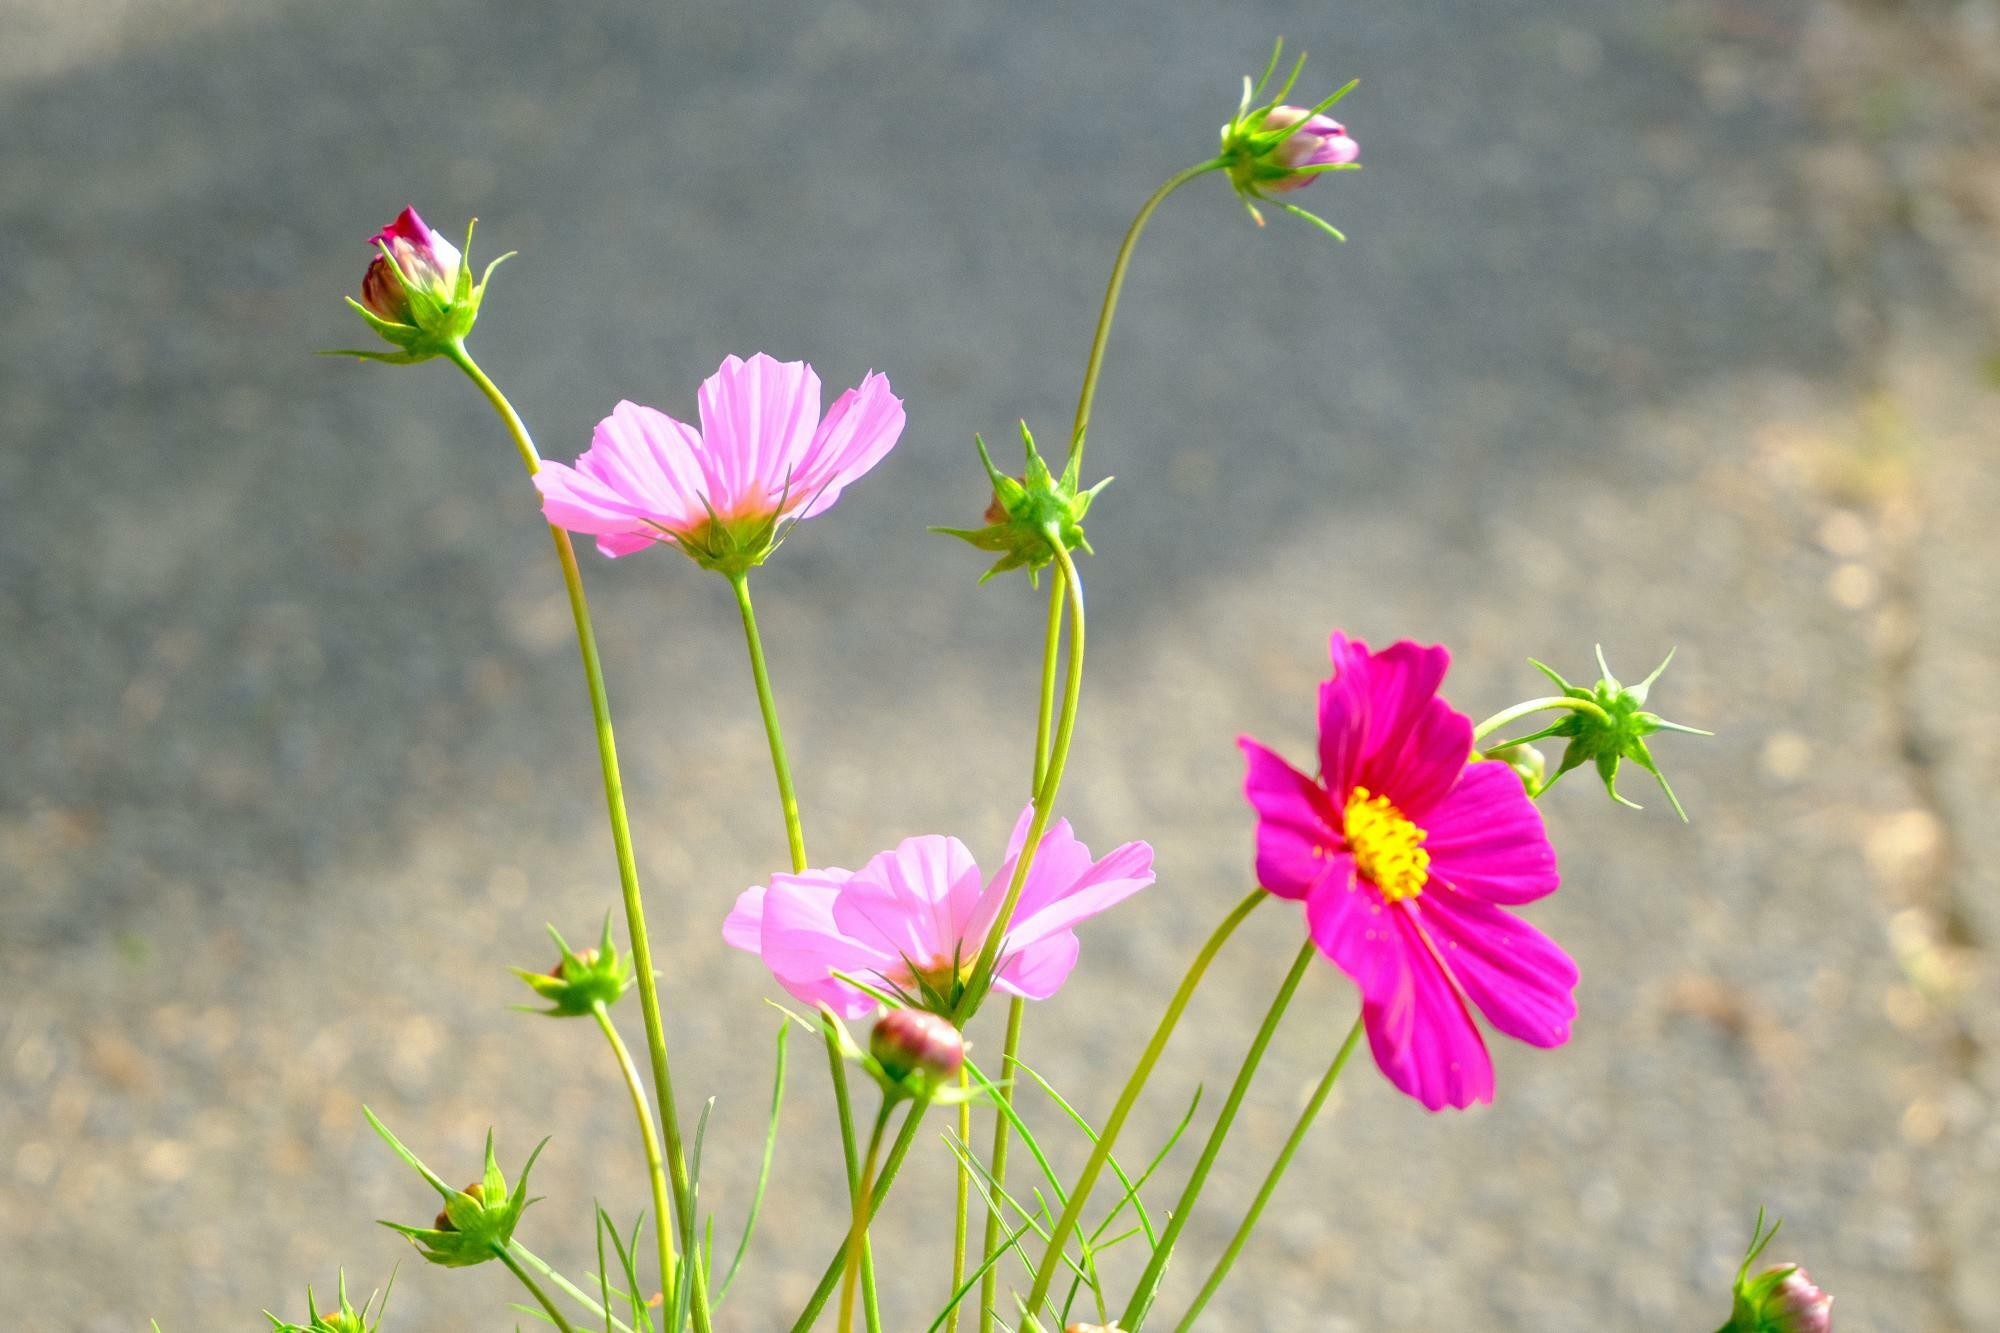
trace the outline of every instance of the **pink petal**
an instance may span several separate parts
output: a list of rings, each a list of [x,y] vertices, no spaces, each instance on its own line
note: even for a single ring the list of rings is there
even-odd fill
[[[1064,931],[1045,938],[1025,949],[1010,955],[996,973],[995,984],[998,989],[1027,999],[1042,1000],[1051,997],[1066,980],[1078,960],[1081,944],[1073,931]]]
[[[1431,940],[1465,994],[1500,1032],[1539,1047],[1557,1047],[1568,1040],[1576,1013],[1577,966],[1563,950],[1535,927],[1498,907],[1475,901],[1440,887],[1426,891],[1414,906]]]
[[[1141,841],[1121,845],[1074,877],[1051,872],[1050,880],[1060,886],[1053,896],[1030,905],[1025,889],[1005,944],[1010,950],[1029,947],[1043,940],[1071,931],[1078,924],[1102,913],[1155,882],[1152,847]],[[1030,870],[1029,887],[1034,887],[1041,868],[1040,855]],[[1087,860],[1089,850],[1078,843],[1074,844]]]
[[[860,1017],[871,1011],[875,1002],[862,992],[830,975],[836,971],[858,976],[880,974],[896,967],[899,960],[870,940],[855,938],[836,923],[833,909],[852,877],[846,870],[831,869],[773,877],[763,898],[760,952],[766,964],[786,991],[809,1003],[827,1003],[844,1017]]]
[[[1402,912],[1388,908],[1377,891],[1356,875],[1352,858],[1340,852],[1327,858],[1325,873],[1312,886],[1306,895],[1306,915],[1310,935],[1321,951],[1355,981],[1365,1001],[1382,1001],[1404,987],[1412,961],[1407,955],[1407,943],[1393,922]]]
[[[969,958],[977,949],[962,949],[955,918],[970,908],[980,889],[979,869],[967,847],[955,837],[928,835],[904,840],[896,849],[876,855],[845,885],[832,913],[839,928],[854,938],[869,941],[891,957],[922,968],[951,963],[961,952]]]
[[[1349,667],[1366,725],[1365,737],[1348,770],[1351,781],[1391,800],[1408,818],[1420,818],[1450,789],[1470,755],[1472,725],[1435,694],[1449,664],[1449,654],[1441,645],[1426,648],[1406,640],[1369,656],[1364,645],[1348,645]],[[1351,733],[1352,714],[1344,714],[1336,721]],[[1355,706],[1352,694],[1339,699],[1345,709]],[[1340,642],[1336,636],[1337,683],[1340,677],[1338,663]],[[1322,730],[1327,722],[1323,692]]]
[[[726,943],[740,950],[761,955],[764,899],[767,886],[757,885],[745,889],[739,896],[734,907],[724,921],[723,936]]]
[[[788,502],[803,505],[801,519],[821,513],[833,504],[843,488],[873,468],[898,441],[906,420],[903,402],[892,393],[887,378],[871,371],[859,386],[842,394],[828,411],[793,478]]]
[[[1327,869],[1326,850],[1345,845],[1326,791],[1273,752],[1246,736],[1237,741],[1247,760],[1244,795],[1257,812],[1256,872],[1260,886],[1280,897],[1299,900]]]
[[[745,361],[731,355],[701,387],[698,398],[702,435],[717,486],[709,496],[719,516],[727,519],[771,511],[810,448],[819,419],[822,386],[816,374],[804,362],[780,362],[761,352]]]
[[[578,470],[600,480],[636,512],[675,532],[690,532],[708,521],[708,507],[702,502],[711,485],[702,465],[703,442],[693,428],[658,410],[623,400],[594,428],[592,446],[577,461]]]
[[[623,497],[600,481],[559,462],[548,461],[534,474],[533,481],[543,500],[543,513],[549,523],[573,532],[600,535],[631,535],[651,531],[642,515]]]
[[[1547,836],[1539,807],[1529,799],[1517,774],[1502,762],[1484,761],[1469,765],[1449,794],[1423,818],[1432,876],[1464,895],[1491,903],[1518,904],[1533,901],[1555,890],[1559,882],[1555,852]]]
[[[1377,1064],[1390,1082],[1434,1112],[1447,1106],[1458,1108],[1493,1100],[1494,1080],[1491,1059],[1465,1002],[1426,947],[1411,912],[1392,912],[1410,961],[1401,984],[1380,1000],[1364,1003],[1363,1018]]]

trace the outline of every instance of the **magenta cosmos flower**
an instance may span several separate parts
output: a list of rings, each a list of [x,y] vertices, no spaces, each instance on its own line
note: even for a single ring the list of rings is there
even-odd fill
[[[1272,153],[1273,160],[1289,172],[1312,166],[1343,165],[1354,162],[1359,154],[1358,144],[1350,137],[1342,124],[1323,114],[1309,116],[1306,109],[1288,105],[1279,105],[1270,109],[1263,118],[1262,129],[1282,130],[1298,125],[1296,130],[1276,146]],[[1317,173],[1286,175],[1263,183],[1266,190],[1277,192],[1293,191],[1309,185],[1316,179]]]
[[[359,302],[380,319],[406,325],[415,323],[404,278],[441,305],[453,301],[464,257],[459,250],[425,223],[412,207],[406,207],[391,223],[369,241],[378,252],[365,273]],[[380,252],[384,248],[394,259],[394,265]]]
[[[870,1013],[876,1002],[861,989],[833,975],[840,972],[886,990],[950,992],[975,962],[1003,902],[1027,833],[1032,811],[1024,811],[1013,832],[1005,862],[988,880],[959,839],[934,835],[912,838],[874,857],[858,872],[828,868],[778,876],[743,891],[723,927],[725,942],[762,958],[783,987],[802,1002],[826,1004],[845,1019]],[[1011,994],[1039,1000],[1056,993],[1076,964],[1080,946],[1074,927],[1153,883],[1152,849],[1143,842],[1127,843],[1096,861],[1065,820],[1043,834],[999,956],[994,985]]]
[[[623,401],[596,428],[591,445],[573,467],[547,462],[535,476],[549,522],[595,536],[604,555],[615,557],[668,541],[710,567],[737,572],[761,562],[778,539],[780,520],[809,518],[831,507],[843,488],[873,468],[895,443],[905,424],[905,410],[884,376],[871,372],[821,416],[821,382],[809,364],[779,361],[760,353],[746,360],[731,356],[701,387],[698,396],[700,430],[649,407]]]
[[[1331,642],[1334,675],[1320,687],[1318,778],[1309,777],[1247,736],[1239,741],[1249,761],[1244,793],[1258,812],[1257,873],[1265,890],[1303,903],[1311,938],[1358,984],[1371,1051],[1390,1082],[1433,1110],[1492,1101],[1493,1067],[1472,1013],[1476,1007],[1502,1033],[1541,1047],[1565,1043],[1575,1012],[1576,965],[1556,944],[1502,907],[1534,901],[1558,887],[1556,861],[1539,813],[1513,769],[1497,761],[1471,762],[1472,725],[1436,694],[1450,660],[1447,650],[1403,641],[1379,653],[1336,633]]]

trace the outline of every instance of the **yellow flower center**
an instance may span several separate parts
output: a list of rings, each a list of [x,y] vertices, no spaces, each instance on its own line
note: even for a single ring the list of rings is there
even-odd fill
[[[1349,850],[1360,874],[1374,884],[1388,903],[1420,895],[1427,881],[1430,856],[1421,846],[1427,835],[1395,807],[1386,797],[1373,795],[1364,787],[1357,786],[1352,792],[1344,813],[1344,831]]]

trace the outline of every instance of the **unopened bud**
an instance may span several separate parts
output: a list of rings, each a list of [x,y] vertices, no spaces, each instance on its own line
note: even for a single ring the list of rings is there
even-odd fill
[[[441,1210],[434,1220],[433,1229],[440,1231],[454,1232],[459,1229],[451,1220],[446,1212]],[[475,1182],[464,1187],[462,1193],[483,1204],[484,1200],[484,1188],[482,1183]]]
[[[1758,1328],[1766,1333],[1827,1333],[1831,1326],[1831,1297],[1813,1284],[1804,1269],[1794,1266],[1780,1265],[1764,1271],[1759,1277],[1779,1279],[1765,1297],[1760,1313],[1761,1321]]]
[[[900,1082],[919,1074],[926,1083],[936,1085],[958,1076],[965,1059],[965,1044],[961,1033],[948,1020],[920,1009],[898,1008],[886,1012],[871,1031],[870,1052],[890,1079]]]

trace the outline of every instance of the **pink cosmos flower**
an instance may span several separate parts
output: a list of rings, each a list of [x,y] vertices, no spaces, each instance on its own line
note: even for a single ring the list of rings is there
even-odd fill
[[[1288,105],[1278,105],[1265,114],[1261,127],[1267,130],[1282,130],[1306,122],[1276,147],[1273,156],[1278,163],[1293,171],[1303,167],[1352,163],[1358,157],[1359,149],[1342,124],[1323,114],[1308,117],[1306,109]],[[1313,183],[1318,173],[1291,175],[1265,182],[1266,190],[1277,192],[1297,190]]]
[[[1004,864],[987,880],[959,839],[934,835],[912,838],[872,858],[859,872],[829,869],[774,875],[767,885],[745,889],[723,926],[726,943],[762,958],[786,991],[807,1004],[825,1003],[843,1018],[860,1018],[876,1005],[865,992],[832,974],[840,972],[877,986],[916,994],[926,984],[948,992],[977,958],[1005,898],[1033,813],[1025,809],[1014,830]],[[1079,943],[1074,927],[1153,883],[1152,849],[1143,842],[1126,843],[1099,861],[1074,837],[1067,821],[1057,821],[1040,841],[1000,954],[994,983],[1000,991],[1043,1000],[1060,988],[1078,959]]]
[[[1556,944],[1502,906],[1527,903],[1556,890],[1556,860],[1539,813],[1513,769],[1497,761],[1471,762],[1472,724],[1436,694],[1450,660],[1447,650],[1403,641],[1379,653],[1336,632],[1330,643],[1335,674],[1320,687],[1319,776],[1311,778],[1247,736],[1239,740],[1249,762],[1244,793],[1258,813],[1257,872],[1263,888],[1303,903],[1312,939],[1359,986],[1371,1051],[1390,1082],[1432,1110],[1492,1101],[1492,1063],[1473,1017],[1475,1007],[1501,1032],[1536,1046],[1553,1047],[1567,1041],[1575,1011],[1576,966]]]
[[[463,260],[461,252],[441,235],[427,226],[412,207],[406,207],[396,219],[370,240],[371,247],[386,247],[395,260],[394,267],[378,249],[364,277],[360,300],[369,312],[390,323],[411,324],[412,316],[403,278],[426,291],[441,303],[452,300]]]
[[[746,361],[731,355],[698,391],[699,430],[650,407],[622,401],[596,428],[591,445],[573,467],[547,462],[535,476],[548,521],[572,531],[596,535],[601,552],[615,558],[663,541],[675,543],[704,563],[743,569],[762,560],[776,540],[779,519],[811,517],[831,507],[844,487],[870,470],[896,442],[905,424],[905,410],[884,376],[871,372],[821,416],[821,381],[807,363],[776,361],[761,352]]]

